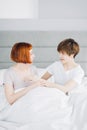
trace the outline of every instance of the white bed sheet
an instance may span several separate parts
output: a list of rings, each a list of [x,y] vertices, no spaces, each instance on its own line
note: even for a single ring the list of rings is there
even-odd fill
[[[21,99],[14,105],[10,108],[9,104],[6,101],[3,97],[3,94],[1,94],[3,102],[3,106],[1,110],[0,108],[0,130],[87,130],[87,90],[87,77],[85,77],[79,89],[76,89],[69,94],[69,96],[64,95],[63,93],[56,89],[45,88],[43,87],[39,87],[36,89],[35,89],[25,96],[24,99],[23,98]],[[21,116],[20,121],[21,122],[17,122],[18,118],[14,116],[12,120],[14,121],[9,121],[3,120],[6,116],[8,117],[7,120],[11,115],[13,111],[15,116],[15,111],[13,110],[17,109],[18,108],[18,104],[23,103],[23,100],[25,101],[25,97],[26,99],[26,103],[29,102],[29,104],[27,104],[26,104],[25,108],[28,108],[29,105],[32,106],[28,109],[30,109],[30,111],[29,115],[33,115],[29,118],[28,119],[30,120],[22,122],[24,120],[21,120],[23,115]],[[17,118],[15,122],[14,118]],[[4,89],[2,88],[1,88],[2,90]],[[57,103],[58,101],[58,105]],[[19,111],[21,111],[20,109]]]

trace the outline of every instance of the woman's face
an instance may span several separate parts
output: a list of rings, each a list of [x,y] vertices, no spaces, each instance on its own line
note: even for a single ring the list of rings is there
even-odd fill
[[[30,51],[29,49],[30,57],[31,62],[33,62],[35,56],[32,49]]]
[[[73,59],[73,54],[69,56],[66,52],[61,53],[63,52],[59,52],[59,56],[60,60],[63,64],[66,63],[71,62],[74,58]]]

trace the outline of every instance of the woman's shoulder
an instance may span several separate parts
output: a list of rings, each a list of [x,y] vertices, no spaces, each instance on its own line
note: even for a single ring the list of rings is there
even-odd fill
[[[84,72],[84,70],[80,64],[79,64],[77,68],[79,68],[77,69],[81,71]]]
[[[7,68],[4,74],[4,79],[7,79],[7,77],[13,77],[13,72],[12,67],[8,67],[10,68]]]
[[[85,72],[84,71],[84,70],[80,64],[77,64],[77,65],[74,70],[74,72],[81,74],[83,74],[83,76]]]
[[[13,71],[13,67],[10,67],[6,69],[5,74],[11,74]]]

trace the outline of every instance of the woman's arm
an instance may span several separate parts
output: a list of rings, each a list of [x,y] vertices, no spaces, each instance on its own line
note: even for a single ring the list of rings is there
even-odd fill
[[[68,81],[66,84],[62,85],[50,82],[43,80],[42,83],[43,85],[51,88],[56,88],[64,92],[65,94],[70,91],[77,85],[76,81],[72,80]]]
[[[52,76],[49,72],[47,72],[40,78],[47,80]]]
[[[39,80],[35,82],[32,84],[32,85],[25,88],[17,92],[16,93],[13,87],[14,86],[6,85],[5,86],[5,94],[8,101],[11,105],[16,101],[27,93],[34,88],[40,85],[40,81]]]

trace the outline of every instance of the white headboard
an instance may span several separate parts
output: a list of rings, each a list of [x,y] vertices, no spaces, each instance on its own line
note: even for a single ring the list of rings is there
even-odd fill
[[[87,32],[85,31],[14,31],[16,30],[12,31],[11,30],[9,31],[0,31],[0,69],[5,68],[7,68],[13,64],[13,63],[10,59],[10,55],[11,47],[12,47],[14,43],[24,41],[24,42],[28,42],[32,43],[34,52],[36,56],[35,59],[34,63],[37,67],[41,67],[42,68],[46,67],[54,61],[59,59],[58,54],[56,48],[59,42],[64,39],[67,38],[72,38],[76,40],[79,44],[81,49],[79,54],[76,58],[76,61],[81,64],[84,70],[86,75],[87,75],[87,57],[86,59],[87,51]]]

